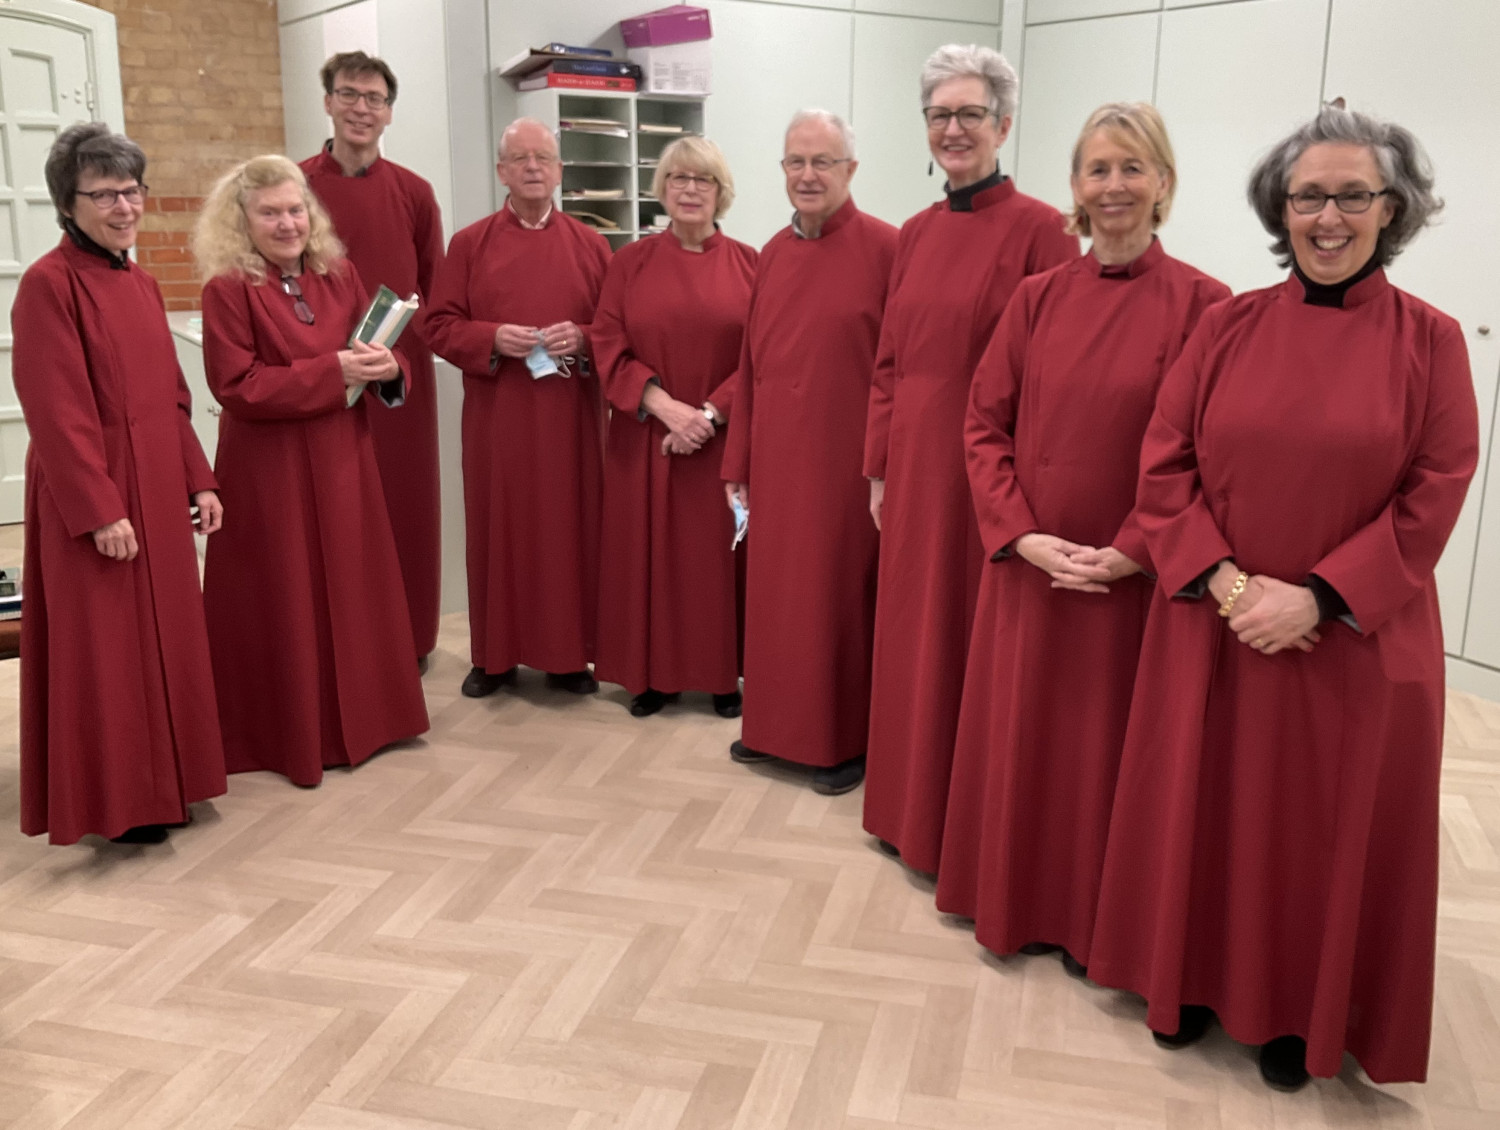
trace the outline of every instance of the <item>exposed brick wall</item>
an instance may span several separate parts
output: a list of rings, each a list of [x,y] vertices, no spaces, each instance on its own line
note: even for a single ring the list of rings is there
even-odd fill
[[[187,245],[199,203],[214,180],[237,161],[265,152],[282,152],[284,141],[276,0],[85,0],[115,15],[118,30],[126,132],[146,150],[151,190],[139,240],[138,261],[159,280],[169,309],[197,308],[201,293]]]

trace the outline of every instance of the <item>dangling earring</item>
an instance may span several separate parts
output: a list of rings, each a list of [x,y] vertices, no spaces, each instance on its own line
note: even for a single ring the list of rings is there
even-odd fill
[[[928,176],[933,175],[934,169],[934,165],[932,160],[930,158],[929,163]]]
[[[1154,203],[1153,208],[1153,226],[1159,226],[1162,221],[1160,201]]]

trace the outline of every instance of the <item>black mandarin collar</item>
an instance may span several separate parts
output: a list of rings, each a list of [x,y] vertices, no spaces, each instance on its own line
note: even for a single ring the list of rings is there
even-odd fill
[[[1345,279],[1333,284],[1322,284],[1309,279],[1294,260],[1292,268],[1294,277],[1302,289],[1302,302],[1307,305],[1338,308],[1355,305],[1362,301],[1368,288],[1363,288],[1351,298],[1350,292],[1379,271],[1380,267],[1377,256],[1373,256],[1357,272]]]
[[[368,165],[360,168],[351,174],[345,174],[342,166],[333,155],[333,139],[328,139],[323,148],[324,166],[326,170],[340,176],[351,176],[357,178],[365,178],[379,161],[379,156]]]
[[[85,252],[106,260],[112,270],[128,270],[130,265],[128,253],[124,252],[117,254],[104,248],[81,230],[71,218],[64,220],[64,231],[77,248]]]
[[[1154,236],[1147,249],[1134,259],[1127,263],[1117,264],[1102,264],[1091,251],[1084,254],[1080,260],[1084,270],[1098,277],[1121,279],[1130,279],[1138,277],[1153,268],[1166,257],[1159,238]]]
[[[944,185],[949,211],[966,212],[975,211],[977,207],[982,208],[989,201],[976,201],[976,197],[989,190],[999,187],[1007,180],[997,163],[993,173],[979,181],[956,190],[951,188],[946,181]]]

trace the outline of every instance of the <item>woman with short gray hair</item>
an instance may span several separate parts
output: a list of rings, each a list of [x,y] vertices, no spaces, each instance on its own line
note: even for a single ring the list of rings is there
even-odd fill
[[[965,472],[963,429],[971,378],[1010,297],[1023,278],[1076,258],[1079,248],[1056,209],[1020,193],[999,168],[997,155],[1012,126],[1016,84],[1014,71],[999,53],[981,45],[947,45],[931,54],[921,76],[922,108],[932,162],[946,173],[945,196],[903,225],[891,279],[868,411],[864,473],[870,481],[870,512],[881,535],[864,825],[888,850],[922,873],[937,871],[967,644],[984,555]]]
[[[1136,510],[1157,574],[1113,811],[1089,973],[1098,982],[1142,993],[1159,1044],[1180,1048],[1202,1036],[1215,1015],[1231,1037],[1256,1046],[1267,1084],[1286,1091],[1339,1072],[1347,1050],[1376,1084],[1425,1079],[1430,1038],[1438,864],[1438,794],[1444,708],[1444,662],[1434,569],[1458,515],[1478,457],[1477,411],[1462,331],[1456,321],[1391,285],[1382,268],[1436,209],[1430,172],[1418,143],[1403,128],[1331,105],[1269,152],[1251,176],[1250,195],[1291,277],[1210,308],[1164,383],[1142,453]]]
[[[14,383],[30,434],[25,477],[25,614],[22,621],[21,822],[23,832],[68,845],[91,833],[129,844],[156,844],[189,819],[189,805],[224,793],[226,781],[192,531],[214,533],[223,517],[216,482],[190,423],[190,404],[157,283],[131,260],[147,193],[144,154],[134,142],[98,122],[64,129],[46,158],[45,177],[64,238],[25,272],[12,306]]]

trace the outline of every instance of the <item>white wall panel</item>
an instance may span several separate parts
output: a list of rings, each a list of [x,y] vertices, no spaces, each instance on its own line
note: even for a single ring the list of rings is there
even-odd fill
[[[1246,0],[1163,13],[1156,103],[1171,128],[1182,188],[1175,202],[1170,228],[1175,252],[1238,292],[1270,284],[1285,276],[1266,249],[1269,241],[1244,199],[1249,170],[1269,146],[1315,113],[1319,103],[1328,0]]]
[[[414,0],[375,0],[379,22],[378,54],[390,64],[398,79],[398,98],[393,107],[392,121],[383,138],[382,152],[387,158],[416,171],[431,183],[444,217],[445,233],[452,233],[452,170],[450,162],[450,133],[443,6]]]
[[[1160,15],[1148,13],[1028,27],[1025,34],[1024,68],[1017,135],[1018,154],[1015,171],[1018,187],[1069,214],[1073,208],[1069,179],[1071,153],[1079,131],[1093,109],[1108,101],[1149,101],[1152,96]]]
[[[1500,84],[1495,78],[1493,52],[1500,39],[1500,3],[1444,4],[1441,18],[1417,18],[1432,10],[1412,0],[1334,0],[1324,97],[1345,96],[1350,107],[1393,119],[1416,133],[1433,160],[1439,193],[1448,204],[1437,225],[1420,235],[1391,268],[1391,280],[1457,318],[1465,330],[1481,412],[1483,451],[1492,449],[1491,426],[1500,361],[1500,214],[1492,200],[1500,179],[1500,149],[1478,141],[1500,118]],[[1437,574],[1448,650],[1500,667],[1500,463],[1491,456],[1488,489],[1483,463]],[[1488,336],[1477,332],[1480,325],[1492,327]]]
[[[1143,12],[1155,12],[1161,9],[1163,0],[1029,0],[1026,9],[1026,24],[1030,25],[1067,20],[1074,20]]]
[[[860,167],[852,188],[859,207],[897,225],[941,196],[944,179],[940,171],[930,176],[927,171],[930,157],[925,126],[921,117],[920,68],[934,49],[947,43],[958,42],[997,46],[997,28],[980,24],[921,21],[875,15],[855,15],[852,123],[856,129]]]
[[[317,16],[280,26],[281,78],[286,152],[299,159],[314,152],[328,138],[328,120],[323,110],[319,69],[326,58],[321,18]]]
[[[856,11],[916,17],[935,20],[999,25],[1001,0],[855,0]]]

